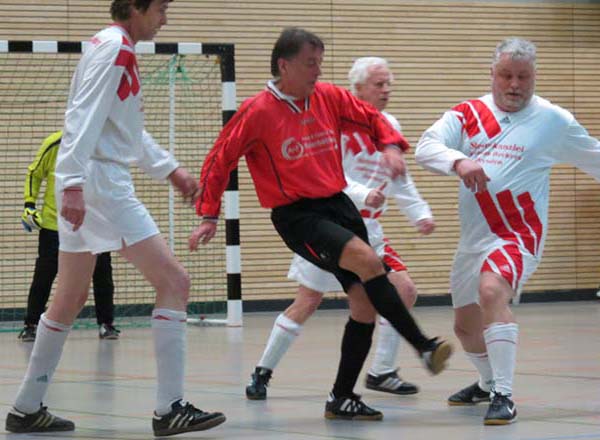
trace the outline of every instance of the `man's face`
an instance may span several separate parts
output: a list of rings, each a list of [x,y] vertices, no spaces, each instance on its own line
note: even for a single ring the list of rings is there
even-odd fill
[[[535,78],[536,74],[533,62],[526,60],[512,60],[509,54],[502,54],[496,65],[492,67],[491,71],[492,85],[492,92],[495,104],[502,110],[506,112],[516,112],[524,108],[529,102],[535,90]]]
[[[306,42],[299,53],[289,60],[283,59],[279,59],[279,66],[281,77],[281,90],[285,93],[293,96],[298,99],[304,99],[313,93],[317,81],[321,73],[321,66],[323,59],[323,50]]]
[[[389,69],[383,66],[373,66],[368,69],[368,76],[364,84],[357,84],[355,85],[357,97],[371,104],[381,111],[384,110],[388,103],[391,90],[391,83],[392,77]]]
[[[135,21],[136,37],[136,41],[144,41],[153,40],[160,28],[167,23],[167,11],[169,4],[169,0],[153,0],[146,12],[133,9],[132,19]]]

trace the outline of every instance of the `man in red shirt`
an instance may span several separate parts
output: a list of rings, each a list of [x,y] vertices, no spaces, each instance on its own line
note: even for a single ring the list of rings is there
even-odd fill
[[[288,28],[283,31],[272,50],[271,71],[275,79],[268,82],[266,90],[247,100],[223,130],[204,162],[200,180],[202,192],[197,204],[197,211],[204,219],[189,239],[190,249],[195,251],[200,241],[206,245],[215,234],[222,195],[228,182],[229,173],[236,167],[240,157],[245,156],[261,206],[272,209],[271,218],[276,229],[289,248],[314,264],[334,274],[346,291],[356,283],[361,283],[364,289],[354,289],[349,298],[351,316],[346,326],[342,344],[342,354],[334,387],[326,404],[325,418],[382,420],[382,413],[364,404],[353,390],[369,350],[374,326],[374,309],[388,320],[416,349],[431,373],[436,374],[443,370],[453,349],[448,342],[427,338],[420,330],[387,277],[386,269],[368,241],[368,235],[361,216],[353,203],[342,191],[346,185],[339,143],[341,130],[362,127],[382,152],[390,174],[393,178],[405,173],[403,151],[408,149],[408,143],[375,108],[355,98],[350,92],[331,84],[318,82],[325,44],[315,35],[302,29]]]

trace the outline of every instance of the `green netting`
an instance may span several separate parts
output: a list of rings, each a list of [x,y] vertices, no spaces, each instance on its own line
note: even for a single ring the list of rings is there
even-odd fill
[[[37,233],[27,234],[22,228],[19,220],[23,207],[23,185],[27,166],[33,160],[41,142],[48,134],[62,127],[71,76],[79,58],[78,54],[2,53],[0,58],[0,184],[3,190],[0,200],[0,331],[21,328],[37,252],[38,240]],[[147,129],[165,149],[173,148],[180,163],[196,176],[205,155],[219,132],[222,124],[220,67],[218,58],[201,55],[172,55],[144,54],[137,57],[142,78]],[[169,184],[152,180],[134,169],[137,195],[147,206],[166,238],[192,277],[189,313],[194,314],[224,314],[226,310],[225,242],[223,228],[209,246],[192,255],[187,249],[187,237],[198,221],[193,209],[183,204],[175,194],[170,206]],[[124,261],[117,253],[113,253],[113,268],[115,287],[115,306],[118,325],[147,325],[154,298],[153,290],[131,265]],[[78,326],[96,326],[94,319],[86,319],[95,316],[92,294],[78,321]]]

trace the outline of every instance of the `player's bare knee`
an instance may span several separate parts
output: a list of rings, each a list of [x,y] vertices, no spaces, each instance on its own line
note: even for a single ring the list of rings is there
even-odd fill
[[[417,299],[418,293],[417,289],[413,282],[403,284],[402,289],[397,289],[403,302],[407,308],[411,308],[415,303]]]

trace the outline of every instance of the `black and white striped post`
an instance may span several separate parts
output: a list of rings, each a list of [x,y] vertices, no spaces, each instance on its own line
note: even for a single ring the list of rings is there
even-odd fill
[[[239,221],[239,193],[237,168],[231,173],[229,183],[225,193],[226,251],[227,291],[227,317],[224,325],[231,326],[241,326],[243,322],[242,316],[241,261]],[[220,64],[222,88],[222,120],[223,126],[230,120],[236,110],[236,94],[234,52],[234,44],[169,43],[139,42],[135,49],[137,54],[179,54],[186,55],[197,54],[218,56]],[[90,42],[59,41],[11,40],[0,40],[0,53],[81,53]]]
[[[226,259],[227,279],[227,326],[242,326],[243,320],[241,281],[241,266],[239,197],[238,172],[237,168],[231,172],[228,185],[225,192]],[[231,119],[236,111],[236,94],[234,48],[234,44],[203,44],[204,53],[218,55],[220,59],[222,87],[222,118],[224,126]]]

